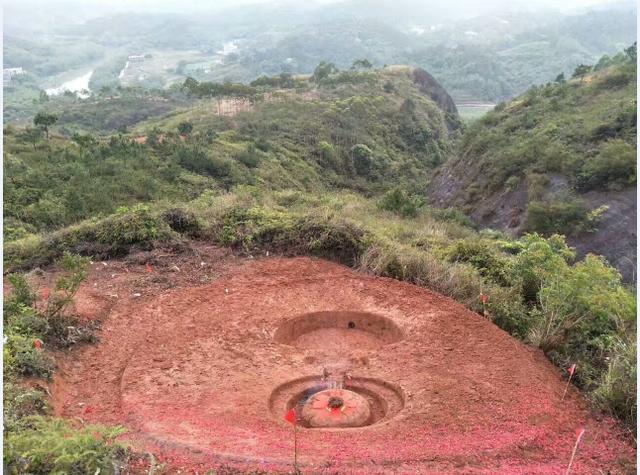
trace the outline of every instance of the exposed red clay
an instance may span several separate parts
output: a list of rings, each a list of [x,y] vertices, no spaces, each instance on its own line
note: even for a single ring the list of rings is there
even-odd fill
[[[298,429],[299,463],[303,473],[379,473],[564,474],[579,426],[587,428],[571,473],[635,473],[636,452],[614,420],[591,413],[583,396],[573,387],[561,402],[565,382],[561,370],[553,366],[542,353],[519,342],[482,317],[450,299],[407,283],[359,274],[337,264],[311,258],[242,260],[214,248],[201,248],[192,256],[144,254],[125,260],[96,263],[78,295],[77,308],[84,317],[102,319],[101,342],[56,355],[59,366],[52,387],[55,414],[95,422],[124,425],[128,430],[125,439],[138,449],[152,452],[174,472],[201,473],[225,464],[239,469],[292,471],[293,434],[291,426],[269,408],[273,389],[294,379],[321,375],[324,367],[346,368],[354,378],[372,378],[401,387],[405,405],[395,416],[368,427],[343,429]],[[306,313],[327,311],[367,312],[389,318],[402,332],[401,340],[378,346],[371,334],[350,336],[344,329],[327,329],[299,337],[294,346],[273,341],[275,332],[284,321]],[[153,273],[145,272],[146,261],[153,263]]]

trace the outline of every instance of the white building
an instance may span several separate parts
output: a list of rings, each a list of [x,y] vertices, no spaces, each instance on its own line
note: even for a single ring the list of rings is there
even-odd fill
[[[21,67],[17,67],[15,68],[3,68],[3,82],[5,83],[10,82],[13,77],[24,74],[27,72]]]

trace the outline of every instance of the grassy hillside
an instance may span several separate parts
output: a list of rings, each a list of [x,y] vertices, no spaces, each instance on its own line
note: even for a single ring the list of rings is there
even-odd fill
[[[455,112],[445,112],[424,92],[426,84],[422,75],[417,85],[411,68],[377,71],[332,73],[321,80],[298,79],[294,87],[284,89],[270,85],[240,86],[202,84],[191,91],[191,95],[209,95],[201,92],[207,87],[229,87],[214,98],[190,99],[196,106],[180,108],[173,102],[158,97],[157,103],[174,109],[169,115],[144,122],[131,134],[122,134],[105,138],[77,133],[69,139],[58,135],[48,141],[34,129],[9,128],[5,129],[5,238],[10,239],[32,232],[50,231],[89,217],[113,212],[118,206],[157,200],[189,200],[208,190],[228,189],[238,184],[255,184],[268,189],[320,190],[349,188],[374,195],[398,185],[415,192],[427,179],[431,170],[445,159],[459,124]],[[105,114],[112,113],[117,124],[136,111],[135,105],[154,98],[105,95],[101,98],[77,102],[61,115],[54,131],[72,133],[74,122],[89,125]],[[244,105],[247,110],[230,116],[217,115],[220,103]],[[446,94],[436,88],[434,98],[441,101]],[[112,126],[103,126],[96,129],[108,132]],[[95,110],[97,115],[83,120]]]
[[[630,223],[620,222],[621,216],[633,220],[635,211],[636,159],[636,82],[635,51],[635,47],[627,51],[634,57],[619,56],[614,60],[605,58],[597,65],[566,81],[561,77],[554,83],[532,88],[526,93],[509,102],[501,104],[466,131],[452,159],[439,170],[429,186],[429,193],[434,203],[443,206],[458,206],[480,224],[506,230],[515,236],[524,232],[538,232],[546,235],[562,233],[583,252],[594,252],[605,255],[630,278],[635,260],[635,230]]]

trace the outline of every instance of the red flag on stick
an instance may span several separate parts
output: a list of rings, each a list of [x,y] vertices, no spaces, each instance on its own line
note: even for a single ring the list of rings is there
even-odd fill
[[[565,390],[562,397],[562,399],[563,401],[565,397],[571,380],[573,375],[574,375],[576,368],[576,363],[572,364],[570,368],[566,369],[569,374],[569,376]]]
[[[297,421],[295,409],[291,408],[285,415],[285,420],[290,423],[294,426],[294,468],[297,472]]]
[[[577,451],[578,446],[585,432],[585,428],[579,428],[577,429],[576,430],[576,440],[572,453],[565,475],[569,475],[574,458]]]
[[[294,407],[287,412],[285,416],[285,420],[295,426],[296,424],[296,413]]]

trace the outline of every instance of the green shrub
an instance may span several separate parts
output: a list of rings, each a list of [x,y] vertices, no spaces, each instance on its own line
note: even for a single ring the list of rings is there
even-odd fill
[[[605,409],[611,411],[614,415],[627,424],[630,428],[635,429],[637,420],[637,347],[634,334],[627,337],[619,337],[615,339],[610,352],[610,358],[607,369],[603,375],[598,387],[594,392],[595,400]]]
[[[464,262],[470,264],[479,271],[481,275],[502,286],[508,286],[510,283],[510,277],[509,260],[498,253],[493,247],[479,241],[465,240],[459,240],[448,248],[447,253],[447,257],[450,262]]]
[[[593,393],[595,398],[628,423],[635,425],[636,403],[632,393],[635,389],[635,357],[629,356],[636,349],[629,346],[632,339],[624,336],[630,333],[635,334],[636,303],[634,294],[622,286],[620,274],[599,257],[588,255],[583,261],[570,265],[575,255],[558,235],[546,240],[537,235],[527,235],[522,239],[523,249],[515,257],[512,269],[514,279],[518,281],[523,296],[531,308],[526,317],[526,340],[542,349],[554,363],[566,367],[574,363],[579,366],[574,381],[582,388]]]
[[[388,191],[380,200],[379,207],[384,210],[393,212],[405,218],[412,218],[417,216],[420,208],[425,205],[425,200],[421,197],[411,196],[405,191],[399,188]]]
[[[598,155],[588,158],[579,172],[576,183],[576,187],[581,191],[587,191],[593,189],[603,189],[610,188],[614,186],[625,187],[635,184],[636,180],[636,151],[633,146],[619,139],[615,139],[608,142],[602,146]]]
[[[119,427],[111,428],[95,425],[89,425],[79,428],[72,426],[70,422],[59,419],[34,416],[29,419],[26,427],[6,434],[4,448],[4,464],[10,474],[28,473],[37,474],[81,475],[99,473],[111,474],[120,472],[127,453],[123,446],[115,441],[125,430]]]
[[[18,429],[29,423],[22,420],[29,416],[44,415],[48,412],[49,408],[46,394],[40,389],[24,387],[5,378],[5,383],[3,389],[3,417],[5,434]]]
[[[249,168],[257,168],[260,162],[260,157],[255,146],[251,145],[248,149],[237,154],[235,158],[244,165]]]
[[[345,221],[309,216],[293,216],[285,213],[254,207],[249,209],[237,208],[230,210],[222,219],[221,225],[214,231],[216,241],[248,252],[264,249],[289,255],[301,255],[308,254],[328,258],[345,264],[352,265],[364,249],[366,237],[365,233],[356,226]]]
[[[476,269],[466,263],[447,263],[429,252],[398,245],[374,244],[361,256],[358,267],[362,271],[406,281],[441,293],[451,297],[473,310],[483,312],[483,307],[479,299],[481,292],[492,296],[487,307],[494,322],[509,331],[517,332],[524,310],[519,297],[513,289],[507,289],[483,280]]]
[[[180,208],[172,208],[162,213],[162,218],[169,226],[173,231],[191,236],[197,236],[201,228],[200,224],[194,213],[188,211]]]
[[[8,336],[5,348],[9,351],[5,359],[6,364],[5,371],[22,376],[48,379],[52,376],[54,369],[54,365],[53,361],[43,350],[35,348],[34,342],[35,338],[31,336],[23,336],[18,334],[14,334]]]
[[[511,192],[515,190],[519,185],[521,180],[519,176],[511,176],[506,180],[505,185],[507,191]]]
[[[34,293],[28,283],[25,276],[21,274],[10,274],[7,278],[12,289],[11,294],[5,298],[4,303],[3,321],[6,326],[7,322],[7,317],[10,315],[21,312],[23,308],[28,308],[32,306],[36,298]]]
[[[432,208],[430,211],[433,216],[439,220],[448,221],[453,222],[465,227],[473,228],[474,224],[469,217],[459,210],[455,208]]]
[[[578,380],[589,389],[594,389],[598,384],[602,375],[607,369],[607,357],[612,348],[612,339],[617,335],[619,322],[631,322],[635,317],[635,297],[622,286],[620,275],[600,258],[589,254],[585,259],[574,266],[560,265],[553,272],[542,278],[538,299],[539,305],[529,339],[546,352],[557,362],[570,361],[579,363],[582,367]]]
[[[370,148],[366,145],[362,144],[356,144],[351,148],[350,152],[353,163],[355,169],[357,174],[361,176],[368,176],[370,172],[372,167],[373,161],[372,157],[373,153]]]
[[[525,224],[527,231],[541,233],[547,235],[556,233],[567,234],[574,232],[576,227],[586,225],[589,217],[588,212],[580,201],[573,199],[569,199],[566,201],[555,200],[546,202],[538,201],[531,201],[527,208]]]
[[[105,258],[123,255],[129,252],[134,245],[149,250],[158,242],[171,241],[175,236],[165,221],[151,212],[148,206],[138,205],[131,208],[119,208],[117,213],[100,220],[87,221],[55,232],[43,238],[29,238],[12,242],[5,245],[5,263],[9,269],[21,269],[46,265],[63,255],[65,251],[70,253]]]

